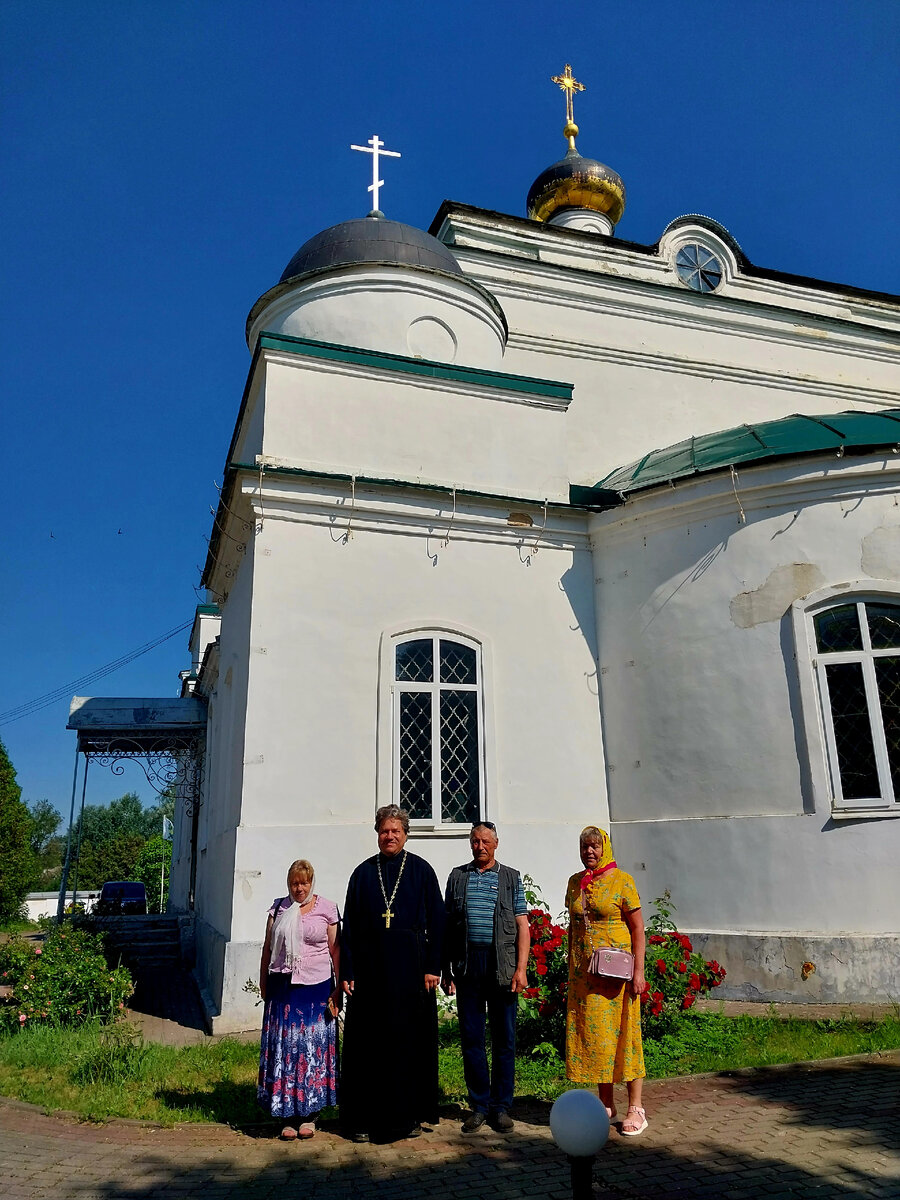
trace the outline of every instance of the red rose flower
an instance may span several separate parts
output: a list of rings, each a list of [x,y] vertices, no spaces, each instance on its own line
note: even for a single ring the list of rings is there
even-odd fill
[[[547,974],[548,969],[545,964],[539,964],[536,969],[537,974],[542,976]]]
[[[666,970],[666,964],[665,960],[661,959],[656,959],[656,967],[658,971],[662,974],[664,974]]]
[[[683,974],[687,972],[687,963],[683,961],[679,961],[676,965],[679,972]]]
[[[694,1004],[695,998],[694,994],[691,992],[687,992],[683,998],[681,1007],[686,1010]]]
[[[648,940],[650,944],[661,944],[664,942],[664,938],[660,935],[651,935]]]

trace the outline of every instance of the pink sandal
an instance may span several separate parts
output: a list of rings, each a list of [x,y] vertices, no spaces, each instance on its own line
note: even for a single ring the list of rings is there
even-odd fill
[[[298,1136],[298,1132],[292,1125],[286,1125],[281,1129],[280,1138],[283,1140],[295,1140]]]
[[[644,1108],[636,1105],[629,1105],[626,1116],[620,1130],[621,1134],[625,1136],[639,1136],[648,1126],[648,1122]],[[636,1115],[635,1119],[629,1116],[633,1111]],[[626,1128],[630,1125],[633,1128]]]
[[[304,1139],[312,1138],[315,1134],[316,1128],[314,1122],[304,1122],[299,1127],[299,1138]]]

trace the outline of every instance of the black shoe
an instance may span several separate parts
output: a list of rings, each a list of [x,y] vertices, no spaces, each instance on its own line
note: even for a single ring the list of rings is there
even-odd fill
[[[464,1134],[471,1134],[476,1132],[483,1127],[486,1122],[486,1114],[479,1111],[473,1111],[469,1117],[462,1123],[461,1132]]]
[[[491,1127],[496,1131],[500,1133],[507,1133],[512,1131],[514,1127],[514,1121],[506,1111],[500,1110],[491,1116],[490,1121]]]
[[[364,1131],[356,1131],[349,1135],[351,1142],[359,1144],[368,1143],[370,1140],[369,1134]]]
[[[417,1122],[405,1136],[409,1138],[416,1138],[421,1136],[423,1132],[422,1125]]]

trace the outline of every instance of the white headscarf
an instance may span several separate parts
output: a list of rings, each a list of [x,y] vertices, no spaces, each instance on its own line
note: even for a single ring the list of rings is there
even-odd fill
[[[278,963],[282,950],[284,954],[284,966],[291,969],[291,980],[294,984],[298,983],[302,960],[304,926],[300,903],[292,902],[288,907],[281,910],[275,920],[272,933],[271,960]]]

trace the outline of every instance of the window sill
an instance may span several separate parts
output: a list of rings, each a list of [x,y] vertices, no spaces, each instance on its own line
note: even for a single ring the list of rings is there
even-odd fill
[[[471,829],[471,824],[463,823],[449,825],[418,825],[411,822],[409,836],[413,838],[421,837],[428,838],[463,838],[468,840]]]
[[[832,809],[831,816],[834,821],[843,821],[860,819],[895,818],[900,817],[900,805],[894,805],[889,808],[870,809],[866,808],[852,809]]]

